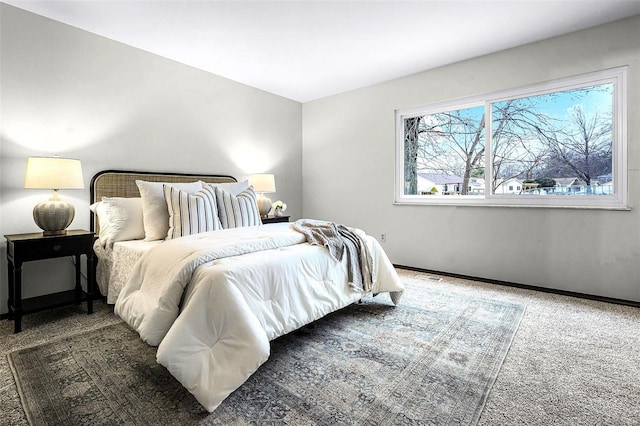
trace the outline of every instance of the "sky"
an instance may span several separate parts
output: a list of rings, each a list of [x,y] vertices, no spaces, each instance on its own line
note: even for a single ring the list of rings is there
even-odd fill
[[[533,97],[540,101],[539,107],[539,111],[558,119],[567,119],[570,109],[578,105],[582,106],[587,114],[591,114],[597,111],[604,112],[611,110],[613,95],[613,84],[608,83],[603,85],[586,87],[577,91],[563,92],[557,92],[551,96],[546,95]]]

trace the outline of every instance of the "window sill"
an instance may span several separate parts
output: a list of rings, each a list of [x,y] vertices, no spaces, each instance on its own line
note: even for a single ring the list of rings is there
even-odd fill
[[[465,199],[449,200],[438,198],[439,199],[419,200],[407,200],[395,201],[392,205],[399,206],[445,206],[468,207],[483,207],[520,208],[555,209],[586,210],[630,211],[633,210],[628,205],[615,203],[599,204],[564,204],[538,203],[534,204],[529,202],[525,203],[515,203],[512,201],[508,203],[497,201],[490,199]]]

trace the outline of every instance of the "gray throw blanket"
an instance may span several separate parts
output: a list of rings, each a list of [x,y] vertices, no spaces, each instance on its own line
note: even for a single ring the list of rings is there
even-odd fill
[[[371,291],[373,280],[373,259],[363,238],[354,230],[345,226],[329,222],[299,220],[293,224],[293,228],[305,236],[308,243],[326,247],[333,258],[341,262],[346,253],[347,258],[348,278],[349,283],[354,290],[362,292],[367,292]]]

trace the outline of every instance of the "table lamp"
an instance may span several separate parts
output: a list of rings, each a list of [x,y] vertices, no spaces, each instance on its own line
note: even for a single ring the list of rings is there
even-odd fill
[[[43,235],[48,236],[66,234],[66,229],[71,223],[75,214],[75,209],[72,203],[60,199],[58,192],[61,189],[84,189],[84,183],[80,160],[55,157],[28,157],[24,186],[27,189],[52,189],[53,193],[50,199],[36,205],[33,210],[34,221],[43,231]]]
[[[266,217],[271,207],[271,200],[263,195],[266,193],[272,193],[276,191],[274,174],[254,174],[249,177],[249,183],[259,195],[257,199],[257,204],[261,217]]]

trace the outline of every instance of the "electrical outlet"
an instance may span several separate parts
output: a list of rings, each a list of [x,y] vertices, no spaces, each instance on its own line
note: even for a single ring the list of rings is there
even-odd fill
[[[380,237],[381,242],[386,242],[386,233],[382,233]]]

